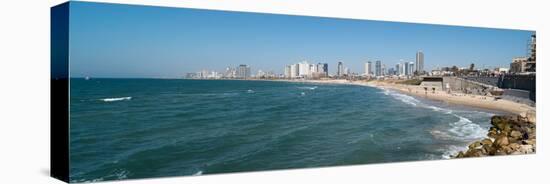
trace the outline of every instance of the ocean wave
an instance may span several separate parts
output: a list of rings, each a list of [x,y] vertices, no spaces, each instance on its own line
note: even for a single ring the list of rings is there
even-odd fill
[[[318,88],[318,86],[311,86],[313,87],[309,86],[302,86],[297,88],[301,89],[314,90]]]
[[[445,129],[435,129],[430,131],[430,134],[435,138],[441,140],[447,140],[463,142],[467,143],[471,141],[481,139],[486,137],[487,129],[483,128],[478,124],[473,122],[469,119],[456,113],[464,114],[465,113],[470,114],[474,113],[478,114],[491,115],[491,113],[487,113],[478,111],[454,111],[450,109],[443,108],[431,105],[425,104],[411,96],[406,95],[391,91],[386,89],[384,93],[395,98],[405,103],[418,107],[429,109],[433,111],[442,113],[453,116],[459,118],[456,121],[448,123],[449,127]],[[460,151],[464,150],[464,146],[450,145],[443,150],[442,158],[450,158],[451,155],[456,155]]]
[[[194,176],[198,176],[203,174],[203,172],[204,171],[200,170],[199,171],[191,175]]]
[[[443,152],[442,157],[442,158],[447,159],[453,158],[451,157],[455,155],[456,155],[461,151],[465,150],[468,147],[464,146],[449,145],[444,148],[445,149],[439,150]]]
[[[387,90],[386,91],[385,89],[384,94],[388,94],[390,96],[407,104],[415,106],[419,106],[417,105],[422,103],[418,100],[414,98],[414,97],[399,93]]]
[[[482,138],[486,137],[486,134],[487,130],[483,128],[479,125],[464,117],[454,114],[453,115],[460,119],[458,121],[451,123],[450,122],[451,129],[449,129],[449,132],[453,133],[455,136],[461,138],[462,140],[466,139],[467,140],[473,140]]]
[[[254,93],[255,91],[250,89],[248,91],[247,89],[247,93]]]
[[[446,130],[433,130],[429,132],[434,138],[442,140],[467,141],[479,139],[486,137],[487,130],[483,128],[479,125],[464,117],[454,114],[453,115],[459,119],[454,122],[449,123],[450,128]]]
[[[133,98],[131,97],[119,97],[115,98],[108,98],[100,99],[101,101],[108,102],[120,101],[125,100],[130,100]]]
[[[427,106],[427,108],[431,109],[437,112],[444,112],[446,114],[452,114],[453,112],[452,110],[448,109],[446,109],[434,106]]]

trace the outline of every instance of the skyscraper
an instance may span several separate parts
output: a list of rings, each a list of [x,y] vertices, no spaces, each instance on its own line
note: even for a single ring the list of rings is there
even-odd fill
[[[373,74],[372,69],[372,62],[370,61],[366,62],[368,63],[368,74],[371,75]]]
[[[337,76],[343,76],[344,72],[344,67],[342,62],[338,62],[337,72]]]
[[[293,64],[291,65],[290,66],[290,78],[294,78],[298,77],[299,73],[299,64]]]
[[[424,73],[424,55],[422,51],[418,51],[416,54],[416,64],[415,62],[416,67],[415,70],[417,73],[419,75]]]
[[[243,64],[239,65],[239,66],[237,70],[237,78],[241,78],[243,79],[250,78],[251,75],[250,66]]]
[[[381,64],[382,65],[380,60],[377,60],[375,64],[375,75],[377,76],[381,76],[382,74],[382,70],[381,66],[382,68]]]
[[[318,63],[317,66],[317,72],[318,72],[320,76],[327,77],[328,75],[328,64],[326,63]]]
[[[400,71],[401,66],[400,65],[402,64],[398,63],[397,63],[395,67],[395,75],[400,75],[401,74]]]
[[[310,64],[306,61],[304,61],[299,63],[299,76],[303,77],[307,77],[309,76],[311,72],[310,73],[311,68]]]
[[[286,65],[284,70],[284,74],[285,78],[291,78],[291,65]]]
[[[365,63],[365,73],[363,74],[367,75],[370,75],[371,73],[371,62],[369,61]]]
[[[414,62],[409,62],[404,64],[408,64],[409,66],[408,68],[409,72],[408,70],[408,75],[414,75],[415,67],[415,66]]]
[[[409,73],[410,69],[410,67],[409,62],[405,62],[403,63],[404,67],[404,75],[406,76],[410,75],[410,71]]]

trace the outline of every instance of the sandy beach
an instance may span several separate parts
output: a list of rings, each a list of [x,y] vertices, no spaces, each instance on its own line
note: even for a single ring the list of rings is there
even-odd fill
[[[442,101],[449,103],[493,110],[501,111],[534,119],[536,115],[535,107],[503,99],[496,100],[492,97],[468,94],[457,92],[448,93],[444,91],[433,91],[429,90],[427,91],[421,86],[399,84],[382,81],[359,81],[337,80],[284,80],[282,81],[295,82],[317,83],[332,84],[344,84],[368,86],[397,91],[406,94],[418,97]]]

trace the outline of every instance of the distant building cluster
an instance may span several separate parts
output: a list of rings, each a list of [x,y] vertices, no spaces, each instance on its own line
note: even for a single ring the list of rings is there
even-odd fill
[[[250,65],[241,64],[236,67],[229,66],[223,72],[219,72],[212,70],[202,70],[198,72],[188,73],[183,77],[190,79],[279,79],[313,79],[328,78],[347,79],[352,78],[356,79],[367,78],[400,77],[408,77],[416,75],[420,75],[425,73],[423,69],[424,63],[424,55],[420,50],[416,55],[416,62],[407,62],[402,60],[394,66],[396,68],[388,67],[378,59],[374,63],[371,61],[364,62],[364,73],[361,74],[352,72],[349,67],[346,67],[342,61],[337,62],[336,71],[335,75],[330,75],[328,63],[320,63],[315,64],[307,61],[286,65],[283,74],[276,74],[275,72],[271,71],[258,70],[256,74],[252,74]]]
[[[251,73],[251,69],[249,65],[242,64],[236,67],[231,67],[231,66],[226,68],[225,72],[221,72],[205,70],[201,70],[200,72],[192,73],[187,73],[184,78],[193,79],[247,79],[252,77]]]
[[[288,65],[286,65],[284,69],[284,77],[287,78],[293,79],[298,78],[318,78],[327,77],[329,76],[328,71],[328,64],[326,63],[311,64],[306,61],[304,61],[299,63]]]
[[[424,70],[424,55],[422,51],[418,51],[416,54],[416,62],[410,62],[402,60],[395,64],[395,67],[387,67],[381,60],[376,60],[374,64],[374,70],[372,60],[365,63],[364,71],[363,76],[372,77],[384,77],[386,76],[405,77],[424,75],[426,73]]]
[[[394,65],[387,65],[380,60],[370,61],[364,62],[364,70],[361,74],[352,72],[349,68],[345,66],[343,61],[338,61],[334,75],[330,75],[328,63],[322,63],[320,62],[316,64],[305,61],[284,66],[284,73],[278,74],[272,71],[257,70],[257,74],[252,74],[250,65],[241,64],[236,67],[228,67],[222,72],[203,70],[193,73],[187,73],[184,78],[195,79],[317,79],[324,78],[347,79],[369,79],[373,78],[377,79],[392,78],[409,78],[417,76],[499,76],[505,74],[534,74],[536,66],[536,36],[532,35],[528,43],[526,56],[513,58],[509,68],[499,67],[483,67],[483,69],[476,69],[473,62],[469,66],[463,67],[454,66],[437,68],[427,72],[424,67],[425,63],[425,59],[423,51],[417,51],[416,56],[414,61],[401,60]]]

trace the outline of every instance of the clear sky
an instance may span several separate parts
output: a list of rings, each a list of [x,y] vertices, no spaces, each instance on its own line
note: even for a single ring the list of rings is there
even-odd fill
[[[70,13],[70,72],[72,77],[180,77],[189,72],[196,72],[204,69],[222,71],[228,66],[236,66],[240,64],[249,64],[254,74],[258,69],[283,73],[285,65],[307,60],[311,63],[328,63],[330,74],[336,73],[336,62],[341,61],[354,72],[363,73],[364,62],[379,60],[388,67],[394,67],[399,60],[414,61],[416,52],[422,50],[425,56],[425,69],[430,70],[439,67],[456,65],[463,68],[474,62],[477,67],[508,67],[513,57],[525,56],[527,51],[527,42],[534,31],[477,28],[344,19],[250,13],[173,8],[77,2],[71,2]]]

